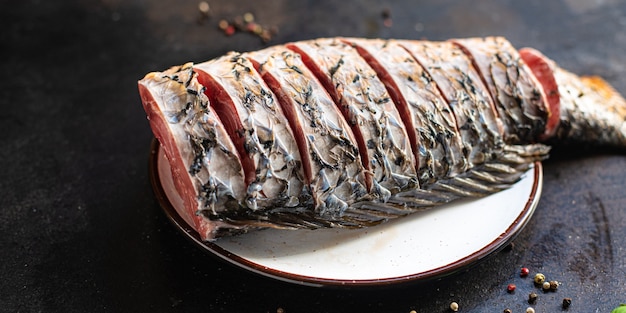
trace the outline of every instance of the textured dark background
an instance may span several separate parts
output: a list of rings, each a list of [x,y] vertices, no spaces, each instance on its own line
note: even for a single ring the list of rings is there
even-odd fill
[[[286,312],[446,312],[450,301],[458,301],[462,312],[500,312],[509,306],[515,313],[525,311],[527,294],[536,289],[529,278],[518,277],[519,267],[527,266],[563,283],[556,293],[540,293],[536,312],[559,312],[562,297],[574,299],[569,312],[608,312],[626,299],[626,153],[577,147],[557,147],[551,160],[544,163],[545,181],[542,198],[533,218],[508,250],[499,252],[465,272],[432,282],[383,288],[345,289],[319,289],[287,284],[252,274],[213,259],[181,235],[168,221],[155,200],[148,179],[148,153],[152,136],[139,100],[136,83],[145,73],[189,61],[202,62],[232,50],[254,50],[266,46],[256,37],[243,33],[227,38],[217,28],[217,21],[251,11],[261,24],[279,26],[279,33],[269,44],[325,36],[346,36],[443,39],[454,37],[504,35],[517,47],[530,46],[538,48],[563,66],[577,73],[601,75],[626,94],[626,4],[620,0],[439,1],[433,0],[403,1],[210,1],[212,18],[199,22],[198,1],[86,0],[48,1],[0,1],[0,271],[0,312],[276,312],[279,307]],[[383,27],[382,10],[390,9],[393,27]],[[505,292],[508,283],[518,284],[515,294]]]

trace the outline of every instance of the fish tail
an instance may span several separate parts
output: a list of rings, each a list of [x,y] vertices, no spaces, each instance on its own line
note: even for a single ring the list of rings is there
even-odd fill
[[[519,52],[532,69],[535,76],[540,83],[547,98],[549,115],[545,131],[539,140],[554,145],[571,145],[600,146],[626,149],[626,100],[605,80],[596,76],[579,76],[560,67],[554,62],[533,48],[523,48]]]
[[[626,149],[626,100],[609,84],[602,78],[595,76],[578,76],[557,67],[555,71],[555,78],[559,86],[560,101],[560,118],[559,125],[552,140],[558,143],[578,144],[603,146]]]

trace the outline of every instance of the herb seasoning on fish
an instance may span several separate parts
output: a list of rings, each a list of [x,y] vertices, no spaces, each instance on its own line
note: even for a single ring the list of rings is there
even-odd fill
[[[510,187],[536,162],[546,158],[551,148],[544,143],[568,142],[626,147],[626,101],[599,77],[579,77],[560,68],[536,50],[529,48],[517,50],[503,37],[452,39],[441,42],[347,38],[320,39],[290,43],[243,54],[234,52],[198,65],[189,63],[160,72],[149,73],[139,83],[140,95],[152,129],[169,162],[176,190],[183,200],[183,207],[176,208],[181,217],[206,240],[266,227],[297,229],[311,229],[333,227],[355,228],[371,226],[458,199],[482,197]],[[534,280],[541,286],[546,280],[538,274]]]
[[[242,159],[250,162],[242,162],[248,185],[247,191],[246,206],[254,211],[261,207],[277,207],[293,205],[299,202],[298,197],[302,194],[304,175],[301,166],[301,162],[296,142],[285,116],[272,93],[256,71],[252,71],[253,65],[249,60],[236,53],[231,53],[221,58],[197,65],[195,69],[199,74],[199,82],[208,87],[207,92],[214,107],[220,116],[227,117],[222,119],[234,142],[239,149],[239,154]]]

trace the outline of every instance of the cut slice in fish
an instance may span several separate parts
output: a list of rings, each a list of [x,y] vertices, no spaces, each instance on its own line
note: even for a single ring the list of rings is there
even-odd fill
[[[473,60],[474,67],[478,70],[494,101],[500,118],[503,123],[505,141],[512,144],[529,143],[534,142],[544,131],[548,113],[547,99],[531,71],[521,58],[518,51],[506,40],[501,37],[488,37],[486,38],[478,38],[456,39],[452,41],[461,47]]]
[[[468,160],[470,168],[488,161],[502,149],[502,123],[497,117],[494,104],[480,77],[474,68],[470,59],[463,51],[451,42],[440,42],[412,41],[400,40],[400,44],[409,51],[431,76],[454,113],[464,146],[466,159]]]
[[[205,87],[198,83],[191,62],[179,67],[175,67],[161,73],[150,73],[138,83],[143,104],[155,136],[159,140],[170,163],[175,185],[184,202],[186,210],[179,212],[184,219],[198,231],[202,238],[209,239],[219,236],[220,232],[236,230],[238,227],[217,219],[221,213],[239,209],[245,197],[245,189],[244,174],[237,150],[230,140],[220,120],[211,109],[208,99],[203,93]]]
[[[345,211],[351,204],[368,196],[365,173],[358,150],[358,145],[347,123],[342,116],[332,99],[302,61],[299,55],[281,46],[245,54],[245,56],[255,61],[259,70],[268,85],[277,96],[296,138],[302,159],[307,182],[309,183],[316,213],[332,222],[350,225],[349,217],[344,216]]]
[[[198,80],[203,84],[216,112],[221,116],[225,126],[238,149],[243,162],[247,185],[247,207],[254,211],[258,209],[264,210],[276,207],[294,207],[300,205],[300,194],[306,193],[299,151],[293,134],[285,116],[273,93],[255,70],[252,63],[238,53],[233,52],[214,60],[196,65],[195,69],[199,74]]]
[[[417,155],[419,167],[418,173],[420,184],[425,187],[439,179],[454,176],[467,171],[467,162],[463,153],[463,146],[453,113],[430,76],[403,47],[393,40],[375,40],[352,38],[343,39],[354,45],[361,55],[376,70],[377,74],[385,84],[392,100],[396,104],[405,123],[409,137],[416,144],[413,148]]]
[[[357,141],[361,157],[365,168],[371,175],[366,176],[368,184],[371,184],[370,193],[384,202],[393,194],[408,188],[417,188],[416,164],[407,132],[401,116],[383,84],[378,78],[377,74],[359,55],[356,49],[337,39],[322,39],[295,43],[286,46],[301,55],[304,62],[316,76],[329,93],[342,112],[344,117],[349,123]]]

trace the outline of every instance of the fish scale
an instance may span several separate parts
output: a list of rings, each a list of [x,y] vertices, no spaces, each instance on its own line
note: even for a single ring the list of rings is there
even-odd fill
[[[283,206],[288,204],[295,205],[303,187],[303,173],[297,145],[283,113],[274,96],[254,68],[252,63],[237,53],[230,53],[222,57],[208,62],[195,65],[195,69],[199,74],[200,83],[211,86],[215,90],[210,93],[214,105],[226,98],[231,101],[231,108],[225,113],[233,116],[239,120],[238,125],[225,125],[239,129],[232,130],[240,135],[243,147],[240,151],[241,158],[251,158],[253,167],[249,171],[254,173],[254,177],[247,177],[248,183],[246,204],[252,211],[260,207]],[[279,138],[280,145],[277,144],[276,138]]]
[[[244,175],[237,151],[215,113],[208,103],[208,99],[203,93],[204,87],[198,83],[191,63],[178,67],[174,67],[161,73],[148,74],[140,86],[140,94],[156,138],[161,142],[167,158],[171,165],[177,188],[188,210],[179,212],[185,221],[194,227],[204,239],[219,236],[221,232],[239,228],[216,219],[220,214],[237,208],[245,193]],[[185,119],[166,120],[164,112],[180,112],[185,111]],[[200,138],[209,144],[200,145],[200,152],[193,144]],[[180,140],[180,138],[188,138],[191,140]],[[187,176],[191,172],[196,173],[191,176]],[[183,178],[192,177],[188,181]]]
[[[333,101],[314,76],[306,67],[300,56],[282,46],[246,54],[246,56],[259,64],[259,70],[265,79],[273,79],[269,86],[278,96],[284,111],[288,112],[292,128],[302,129],[299,148],[302,158],[310,160],[305,165],[311,194],[315,205],[314,210],[331,219],[341,221],[342,214],[350,204],[367,195],[367,188],[363,166],[359,155],[356,141],[344,119]]]
[[[469,163],[469,168],[483,163],[491,158],[501,148],[502,140],[501,136],[502,130],[501,122],[497,119],[493,103],[472,64],[470,59],[457,47],[450,42],[403,41],[398,42],[411,53],[430,75],[453,111],[464,146],[465,157]]]
[[[504,140],[509,143],[527,143],[535,141],[539,134],[544,132],[547,115],[545,100],[538,89],[538,83],[528,67],[522,60],[516,49],[506,39],[499,37],[488,37],[486,38],[477,38],[457,39],[452,41],[461,47],[472,59],[496,105],[497,111],[504,128]]]
[[[141,98],[153,131],[167,157],[176,190],[183,200],[183,207],[176,207],[177,211],[206,241],[262,228],[312,229],[333,227],[350,228],[367,227],[459,199],[483,197],[507,188],[516,183],[535,163],[548,157],[550,147],[540,142],[597,144],[626,148],[626,101],[599,77],[579,77],[564,70],[534,49],[524,48],[517,51],[502,37],[487,37],[434,42],[406,40],[373,40],[354,38],[333,38],[291,43],[242,54],[233,53],[196,66],[190,63],[161,72],[150,73],[138,82]]]
[[[379,76],[389,78],[384,80],[396,104],[404,114],[405,125],[413,125],[407,131],[413,131],[415,139],[415,149],[419,165],[418,178],[421,185],[426,186],[442,178],[454,176],[467,170],[467,163],[463,154],[460,136],[455,119],[448,105],[437,89],[431,78],[407,51],[394,40],[370,40],[351,38],[343,39],[355,45],[362,55],[377,71]]]
[[[380,199],[386,199],[393,193],[417,184],[417,180],[404,179],[394,179],[400,176],[416,178],[416,166],[404,124],[384,85],[378,78],[375,72],[358,54],[357,50],[337,39],[321,39],[301,42],[286,46],[306,57],[302,58],[306,64],[326,88],[350,125],[356,139],[364,163],[364,167],[372,175],[370,191],[373,195]]]

